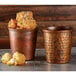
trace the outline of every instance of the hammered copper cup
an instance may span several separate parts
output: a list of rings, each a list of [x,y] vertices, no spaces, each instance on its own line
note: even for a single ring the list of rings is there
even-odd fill
[[[13,53],[17,51],[21,52],[22,53],[26,56],[26,60],[30,60],[34,59],[36,46],[37,32],[37,28],[33,30],[29,30],[17,29],[10,29],[9,27],[9,34],[10,40],[10,44],[12,52]]]
[[[43,29],[44,39],[44,43],[46,54],[46,58],[47,62],[52,63],[66,63],[70,61],[71,49],[71,45],[72,41],[71,43],[72,39],[72,31],[70,27],[62,26],[51,26]]]
[[[57,63],[66,63],[70,61],[71,52],[72,40],[72,28],[68,26],[58,26],[57,31],[57,40],[56,44],[57,48],[56,51],[57,49],[56,62]]]
[[[56,42],[55,44],[56,40],[56,27],[55,26],[51,26],[51,27],[44,28],[43,30],[44,42],[45,50],[46,54],[45,52],[46,56],[46,61],[50,63],[55,63],[55,59],[56,51]]]

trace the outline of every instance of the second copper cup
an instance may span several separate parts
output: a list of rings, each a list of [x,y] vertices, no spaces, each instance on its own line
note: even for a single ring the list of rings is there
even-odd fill
[[[72,31],[70,27],[60,26],[50,26],[52,27],[48,27],[43,29],[44,39],[44,44],[46,52],[46,58],[47,62],[52,63],[66,63],[70,61],[71,50],[72,36]]]

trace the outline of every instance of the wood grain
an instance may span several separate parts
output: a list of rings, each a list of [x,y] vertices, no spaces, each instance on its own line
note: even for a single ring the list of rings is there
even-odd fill
[[[11,18],[15,18],[16,13],[20,11],[28,11],[26,10],[31,11],[33,11],[34,15],[34,17],[35,17],[37,21],[42,21],[40,20],[44,21],[48,20],[46,21],[51,20],[65,20],[63,21],[68,20],[76,20],[76,6],[71,6],[73,5],[69,6],[51,6],[49,5],[50,6],[47,5],[39,6],[37,5],[38,6],[34,5],[27,6],[29,5],[23,6],[19,5],[21,6],[0,6],[0,15],[1,13],[0,17],[0,21],[4,21],[2,20],[6,21],[10,19]]]

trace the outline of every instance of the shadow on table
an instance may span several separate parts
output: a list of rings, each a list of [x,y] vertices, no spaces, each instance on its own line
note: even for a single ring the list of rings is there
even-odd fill
[[[71,64],[76,64],[76,55],[71,55],[70,65]]]
[[[70,63],[68,64],[76,64],[76,55],[71,55]],[[46,61],[46,60],[45,56],[37,56],[36,55],[35,60],[40,61]]]
[[[35,60],[40,61],[45,61],[45,59],[46,61],[45,56],[37,56],[36,55]]]

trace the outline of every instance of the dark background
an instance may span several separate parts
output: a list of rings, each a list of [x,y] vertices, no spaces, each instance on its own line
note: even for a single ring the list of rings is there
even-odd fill
[[[7,24],[10,19],[11,18],[15,18],[17,12],[22,11],[29,11],[27,10],[33,11],[34,15],[34,17],[37,21],[37,23],[40,29],[41,28],[47,26],[55,25],[57,26],[59,25],[72,26],[73,30],[73,37],[72,35],[73,39],[72,39],[73,41],[72,46],[76,46],[76,6],[74,5],[68,5],[70,6],[66,5],[63,6],[59,5],[48,5],[50,6],[46,5],[10,5],[12,6],[7,5],[4,5],[0,6],[0,46],[1,50],[3,48],[7,49],[5,48],[10,48],[9,41],[8,30],[7,26],[9,25]],[[41,31],[39,30],[38,34],[37,43],[37,48],[43,48],[43,36]]]

